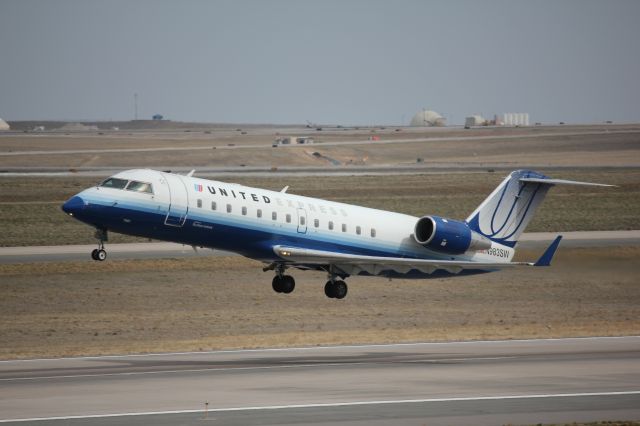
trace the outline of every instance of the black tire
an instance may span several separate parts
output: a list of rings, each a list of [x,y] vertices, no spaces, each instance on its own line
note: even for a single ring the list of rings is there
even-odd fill
[[[337,299],[341,299],[345,298],[348,292],[348,288],[345,282],[343,281],[336,281],[333,286],[334,296]]]
[[[334,283],[331,281],[327,281],[324,288],[325,295],[329,298],[335,298],[335,294]]]
[[[97,250],[96,257],[98,261],[102,261],[106,260],[107,256],[107,254],[105,250],[101,249],[99,250]]]
[[[282,277],[278,275],[277,275],[273,278],[272,283],[272,287],[274,291],[278,293],[282,293],[283,291]]]
[[[97,253],[98,253],[98,249],[93,249],[95,250],[92,250],[91,254],[91,258],[96,261],[98,260]]]
[[[282,284],[281,289],[282,287],[282,292],[286,294],[290,294],[295,288],[295,281],[293,277],[289,275],[284,275],[281,280]]]

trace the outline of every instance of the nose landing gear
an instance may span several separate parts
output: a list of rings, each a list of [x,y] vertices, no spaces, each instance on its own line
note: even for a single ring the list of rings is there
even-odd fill
[[[98,248],[93,250],[91,254],[92,259],[98,261],[102,261],[106,260],[107,256],[106,250],[104,248],[104,242],[108,240],[107,230],[99,229],[95,232],[95,236],[99,241]]]

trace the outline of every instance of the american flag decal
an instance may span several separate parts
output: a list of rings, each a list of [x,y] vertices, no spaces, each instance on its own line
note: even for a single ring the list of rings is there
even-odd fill
[[[194,184],[195,191],[198,192],[202,192],[203,190],[203,186],[200,184]]]

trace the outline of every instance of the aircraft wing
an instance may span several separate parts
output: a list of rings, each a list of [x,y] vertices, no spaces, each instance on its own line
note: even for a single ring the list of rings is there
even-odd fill
[[[527,266],[548,266],[560,242],[561,236],[558,236],[536,263],[525,262],[508,262],[504,263],[443,260],[368,256],[286,246],[277,246],[273,248],[275,254],[285,261],[303,265],[330,265],[352,275],[364,271],[374,275],[389,270],[401,273],[406,273],[412,270],[418,270],[425,273],[432,273],[437,270],[443,270],[456,275],[464,270],[483,270],[492,271]]]

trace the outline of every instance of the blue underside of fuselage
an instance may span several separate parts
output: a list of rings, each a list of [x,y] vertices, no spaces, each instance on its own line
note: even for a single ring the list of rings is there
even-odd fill
[[[165,241],[181,243],[187,245],[230,251],[251,258],[266,262],[284,262],[273,252],[273,247],[279,245],[349,254],[386,257],[410,257],[371,247],[360,247],[315,239],[305,233],[279,232],[281,228],[275,227],[268,230],[250,228],[229,223],[222,223],[203,216],[189,216],[180,227],[165,225],[166,211],[155,212],[149,209],[129,208],[90,203],[74,212],[75,218],[94,227],[118,233]],[[422,279],[472,275],[490,272],[486,270],[464,270],[456,274],[439,269],[429,274],[414,269],[404,274],[389,270],[376,275],[392,278]],[[305,269],[321,269],[316,265],[296,265]],[[372,275],[363,271],[357,275]]]

